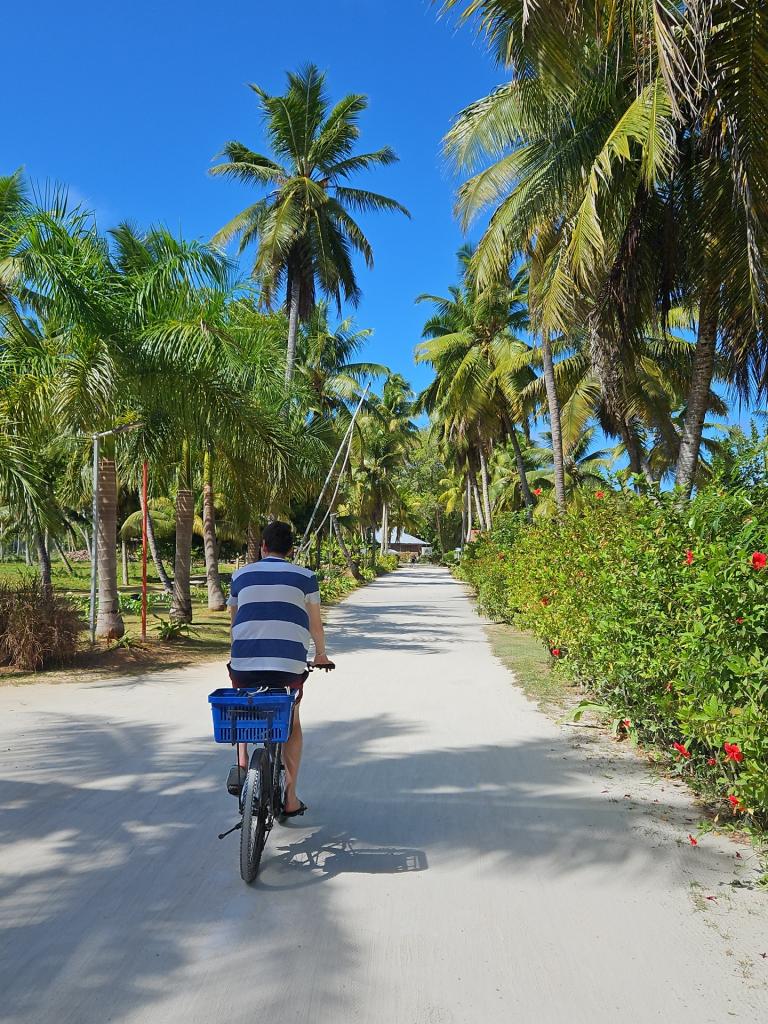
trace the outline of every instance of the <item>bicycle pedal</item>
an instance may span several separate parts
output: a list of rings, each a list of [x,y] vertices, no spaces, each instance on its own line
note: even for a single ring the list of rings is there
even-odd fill
[[[226,783],[228,794],[239,797],[242,791],[246,775],[246,770],[236,765],[230,769]]]

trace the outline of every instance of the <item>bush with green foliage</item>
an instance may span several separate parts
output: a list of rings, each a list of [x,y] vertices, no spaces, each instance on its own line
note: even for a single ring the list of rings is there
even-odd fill
[[[672,495],[648,495],[596,491],[590,500],[560,516],[537,519],[531,526],[521,518],[509,517],[492,534],[468,546],[458,573],[475,587],[484,613],[530,630],[545,642],[561,672],[581,683],[623,719],[630,719],[640,738],[659,744],[728,801],[732,811],[768,819],[768,487],[746,488],[730,492],[713,485],[682,507]]]
[[[64,595],[45,590],[38,576],[34,575],[13,584],[0,583],[0,663],[25,671],[37,671],[44,668],[64,666],[73,661],[78,650],[79,634],[87,627],[79,608]]]

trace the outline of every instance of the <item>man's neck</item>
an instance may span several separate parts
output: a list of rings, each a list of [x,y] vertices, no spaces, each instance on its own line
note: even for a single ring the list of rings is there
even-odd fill
[[[263,559],[275,559],[287,561],[288,560],[286,555],[282,555],[269,552],[263,556]]]

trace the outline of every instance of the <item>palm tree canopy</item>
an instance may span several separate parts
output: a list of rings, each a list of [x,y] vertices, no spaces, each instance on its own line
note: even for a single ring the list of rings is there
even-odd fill
[[[277,290],[284,285],[288,296],[295,276],[300,282],[300,318],[306,319],[314,306],[317,288],[340,307],[342,299],[355,304],[361,296],[351,257],[356,251],[370,268],[373,263],[372,246],[352,215],[382,210],[409,213],[397,200],[348,184],[355,173],[395,163],[398,157],[390,147],[362,153],[355,152],[360,135],[359,118],[367,107],[367,97],[352,93],[331,107],[326,90],[326,76],[310,64],[297,73],[288,73],[288,90],[282,95],[271,95],[258,85],[250,85],[258,99],[272,156],[256,153],[240,141],[229,141],[222,151],[226,161],[212,168],[210,172],[260,187],[267,194],[237,215],[215,235],[214,241],[223,244],[237,238],[241,252],[254,243],[258,245],[253,272],[261,285],[265,301],[270,304]]]

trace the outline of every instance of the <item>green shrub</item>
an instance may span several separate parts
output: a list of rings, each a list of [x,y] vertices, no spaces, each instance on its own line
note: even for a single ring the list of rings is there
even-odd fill
[[[38,576],[31,576],[18,583],[0,585],[0,663],[26,671],[33,671],[54,666],[63,666],[72,662],[77,652],[79,635],[87,626],[79,608],[64,595],[46,592]]]
[[[681,509],[670,495],[639,497],[630,493],[596,492],[592,499],[560,516],[527,524],[519,517],[468,547],[458,573],[476,587],[482,610],[492,618],[506,620],[533,631],[546,644],[563,673],[586,686],[617,714],[631,719],[640,736],[669,749],[686,772],[693,773],[730,800],[730,804],[768,821],[768,572],[761,556],[768,551],[768,489],[763,487],[727,493],[712,486]]]

